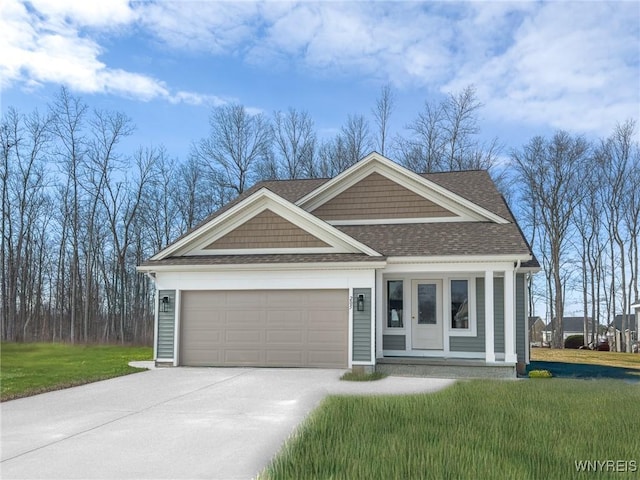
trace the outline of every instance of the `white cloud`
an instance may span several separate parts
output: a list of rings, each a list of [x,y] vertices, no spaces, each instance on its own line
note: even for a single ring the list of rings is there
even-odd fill
[[[164,82],[143,73],[132,72],[106,65],[100,58],[104,49],[92,35],[96,31],[101,33],[130,25],[137,19],[137,12],[131,9],[128,0],[116,0],[104,2],[86,2],[74,0],[32,0],[29,5],[15,0],[4,0],[0,5],[0,31],[4,32],[0,40],[0,87],[4,89],[15,83],[20,83],[32,89],[46,83],[65,85],[76,91],[84,93],[106,93],[147,101],[157,98],[163,98],[175,103],[185,103],[195,105],[204,103],[216,105],[225,102],[218,97],[183,91],[173,94]]]
[[[50,22],[54,22],[58,21],[86,27],[107,27],[112,28],[122,24],[127,24],[135,19],[135,13],[129,5],[129,0],[88,1],[78,0],[28,0],[35,10],[36,10]]]
[[[65,84],[81,92],[113,93],[145,100],[161,98],[174,103],[221,105],[230,100],[213,95],[174,89],[165,82],[142,72],[131,72],[106,63],[102,41],[114,32],[138,30],[159,42],[163,50],[179,55],[184,50],[246,62],[261,68],[283,68],[301,70],[310,76],[342,75],[362,81],[390,82],[400,88],[408,86],[443,91],[459,91],[472,82],[485,106],[485,115],[588,132],[607,133],[615,122],[639,114],[639,69],[640,17],[636,2],[342,2],[162,1],[156,2],[52,0],[33,0],[27,5],[17,0],[0,1],[0,71],[2,88],[15,83],[33,86],[49,82]]]
[[[225,99],[221,97],[213,95],[207,95],[194,92],[182,91],[178,91],[177,93],[168,97],[170,102],[175,104],[180,103],[197,106],[201,105],[218,106],[224,105],[230,102],[230,99]]]
[[[142,2],[135,5],[141,24],[163,42],[174,48],[182,48],[220,54],[233,54],[246,41],[250,40],[255,33],[255,29],[260,18],[258,3],[241,1],[231,2],[205,1],[163,1],[151,3]]]
[[[489,114],[495,117],[515,119],[534,125],[547,125],[551,127],[607,135],[616,123],[640,115],[639,44],[640,15],[636,4],[623,2],[577,3],[555,2],[537,5],[523,16],[507,10],[496,18],[510,29],[506,35],[488,40],[503,45],[503,49],[486,58],[465,54],[455,75],[442,90],[457,90],[470,83],[475,84]]]

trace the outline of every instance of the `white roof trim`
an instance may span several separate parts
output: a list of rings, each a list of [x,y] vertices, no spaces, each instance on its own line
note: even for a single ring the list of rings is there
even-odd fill
[[[375,219],[338,220],[327,220],[327,223],[336,226],[347,226],[368,225],[413,224],[420,223],[418,224],[433,223],[452,223],[469,221],[463,218],[458,216],[452,217],[432,217],[410,218]]]
[[[291,270],[367,270],[384,268],[386,265],[386,261],[372,259],[371,261],[341,262],[275,263],[220,264],[210,265],[163,265],[141,266],[136,267],[136,271],[145,273],[168,272],[220,271],[234,271],[245,270],[249,271],[264,270],[274,271]]]
[[[225,235],[263,211],[268,209],[281,216],[331,246],[330,247],[296,249],[294,253],[362,253],[373,256],[381,256],[379,253],[309,213],[282,198],[265,188],[261,188],[248,197],[152,257],[151,260],[159,260],[172,256],[213,255],[232,254],[246,254],[250,251],[246,249],[228,250],[204,250],[207,246],[217,239]],[[260,249],[260,253],[284,253],[281,249]]]
[[[466,256],[462,255],[440,256],[396,256],[387,258],[388,264],[411,264],[434,263],[492,263],[513,262],[514,264],[519,261],[524,261],[531,260],[531,256],[527,254],[507,254],[503,255],[470,255]]]
[[[306,210],[311,211],[333,198],[370,174],[376,172],[414,192],[415,193],[444,207],[461,217],[462,221],[491,221],[501,224],[511,223],[502,217],[431,181],[401,166],[374,151],[357,163],[332,179],[326,182],[296,202],[296,204]]]

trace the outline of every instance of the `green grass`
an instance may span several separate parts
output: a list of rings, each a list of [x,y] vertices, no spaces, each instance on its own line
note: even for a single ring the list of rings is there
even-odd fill
[[[348,371],[341,376],[341,380],[348,381],[359,381],[357,382],[374,381],[379,380],[387,377],[387,374],[380,372],[363,373],[359,372]]]
[[[152,349],[147,347],[76,345],[41,343],[2,343],[0,347],[0,400],[4,401],[84,384],[137,372],[141,370],[128,366],[128,362],[135,360],[152,360]]]
[[[517,479],[586,478],[594,473],[577,473],[575,462],[586,460],[634,461],[640,470],[640,442],[637,430],[638,407],[640,403],[640,386],[617,381],[592,381],[553,379],[549,381],[480,381],[460,382],[438,393],[406,396],[355,397],[341,396],[328,397],[297,431],[259,478],[280,479]],[[598,472],[598,478],[637,478],[638,471],[624,473]]]

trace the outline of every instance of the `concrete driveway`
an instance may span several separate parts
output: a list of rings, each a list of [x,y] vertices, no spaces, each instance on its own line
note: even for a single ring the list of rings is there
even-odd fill
[[[225,368],[169,368],[158,369],[74,388],[1,403],[1,478],[94,479],[152,479],[250,479],[263,469],[299,423],[327,394],[400,394],[435,391],[452,384],[454,380],[393,377],[374,382],[339,382],[342,370]]]

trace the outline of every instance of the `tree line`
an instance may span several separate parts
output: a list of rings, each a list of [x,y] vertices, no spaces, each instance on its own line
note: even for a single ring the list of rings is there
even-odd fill
[[[4,341],[124,342],[148,343],[153,336],[154,289],[151,280],[135,271],[135,266],[202,221],[206,216],[259,181],[275,179],[330,178],[346,169],[374,149],[417,172],[487,169],[505,194],[516,201],[516,212],[545,267],[546,287],[541,294],[562,318],[562,301],[568,289],[581,278],[591,318],[602,320],[629,305],[631,296],[637,296],[638,226],[637,190],[630,189],[632,174],[638,175],[638,149],[633,121],[618,126],[611,138],[596,144],[561,131],[552,138],[537,137],[518,151],[504,153],[499,141],[480,142],[479,103],[472,85],[439,101],[425,101],[422,110],[398,134],[390,131],[390,119],[396,105],[392,89],[385,85],[367,115],[351,114],[334,137],[319,138],[309,112],[293,108],[268,114],[250,114],[243,105],[229,104],[211,109],[208,136],[194,140],[184,159],[172,158],[163,147],[143,146],[123,152],[123,141],[135,135],[133,121],[123,112],[95,110],[63,87],[42,112],[20,112],[12,107],[3,113],[0,125],[2,198],[0,304],[0,334]],[[615,193],[610,188],[612,154],[620,168]],[[629,145],[619,153],[621,131]],[[549,203],[554,187],[559,189],[555,203]]]
[[[610,326],[618,313],[622,315],[621,332],[630,327],[629,307],[640,299],[638,288],[638,239],[640,235],[640,151],[636,121],[628,120],[616,126],[609,137],[594,141],[559,130],[550,138],[534,137],[520,150],[512,153],[514,172],[522,183],[520,213],[523,225],[529,233],[530,242],[539,256],[545,272],[545,284],[536,295],[548,300],[546,318],[552,322],[553,346],[562,347],[562,319],[565,315],[565,301],[569,291],[579,292],[582,306],[578,316],[583,316],[585,336],[590,343],[597,343],[598,325]],[[625,342],[625,350],[631,352],[631,342]]]

